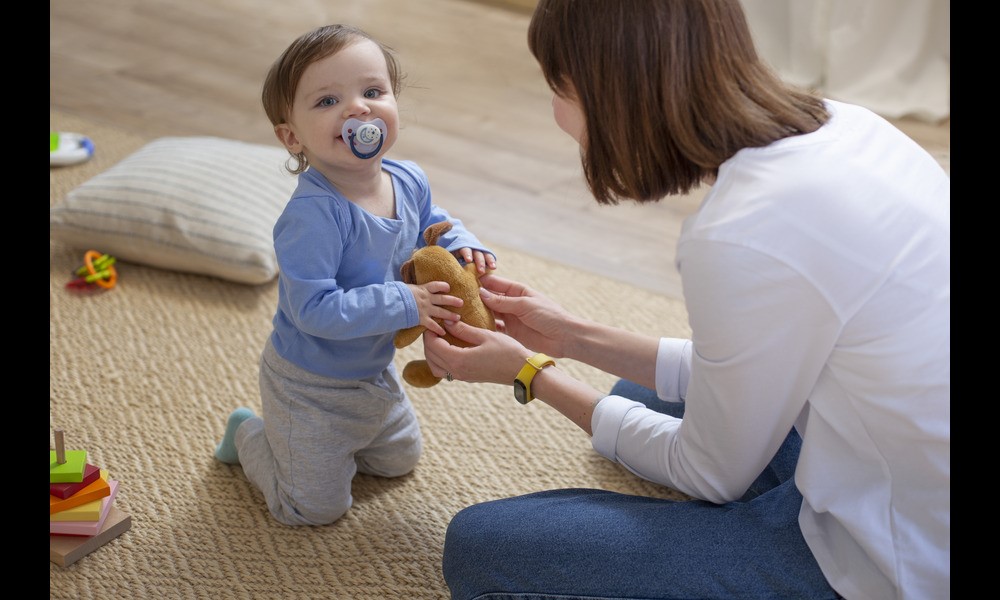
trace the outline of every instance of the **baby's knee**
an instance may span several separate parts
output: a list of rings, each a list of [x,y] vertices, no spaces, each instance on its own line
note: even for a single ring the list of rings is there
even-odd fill
[[[358,471],[365,474],[389,478],[399,477],[411,473],[418,463],[422,452],[421,445],[419,441],[405,450],[384,456],[375,454],[359,453],[355,456]]]
[[[342,498],[320,498],[313,500],[298,501],[294,504],[287,505],[272,513],[276,519],[284,524],[292,526],[320,526],[330,524],[340,519],[351,508],[353,498],[349,495]]]
[[[360,459],[357,461],[358,471],[367,475],[372,475],[380,477],[391,478],[400,477],[408,474],[413,471],[418,461],[415,457],[414,459],[405,461],[397,460],[389,462],[368,460]]]

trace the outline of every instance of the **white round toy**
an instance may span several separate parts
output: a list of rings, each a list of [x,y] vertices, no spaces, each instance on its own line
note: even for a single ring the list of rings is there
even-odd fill
[[[64,166],[76,164],[89,160],[93,156],[94,150],[93,142],[87,137],[77,133],[65,132],[56,132],[50,131],[50,166]]]

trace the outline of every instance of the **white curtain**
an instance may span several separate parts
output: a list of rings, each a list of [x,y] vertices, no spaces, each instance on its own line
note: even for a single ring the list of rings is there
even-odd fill
[[[783,78],[791,83],[819,90],[826,97],[864,106],[888,118],[909,117],[935,123],[950,118],[950,0],[742,0],[760,54]]]

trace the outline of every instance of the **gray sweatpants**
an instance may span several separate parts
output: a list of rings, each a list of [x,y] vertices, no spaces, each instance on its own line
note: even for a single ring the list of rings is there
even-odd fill
[[[416,466],[422,450],[422,437],[415,412],[400,382],[395,366],[391,363],[382,374],[382,386],[368,381],[330,379],[308,372],[280,357],[268,341],[262,353],[259,378],[262,407],[261,416],[248,419],[237,429],[235,441],[241,465],[247,478],[260,489],[274,518],[287,525],[323,525],[338,520],[352,506],[351,483],[356,472],[386,477],[397,477],[408,473]]]

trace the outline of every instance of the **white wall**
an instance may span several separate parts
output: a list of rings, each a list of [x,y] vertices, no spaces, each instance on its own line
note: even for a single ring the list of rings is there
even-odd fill
[[[742,0],[761,56],[789,82],[820,90],[826,97],[862,105],[888,118],[911,117],[930,122],[939,122],[950,117],[950,0]]]

